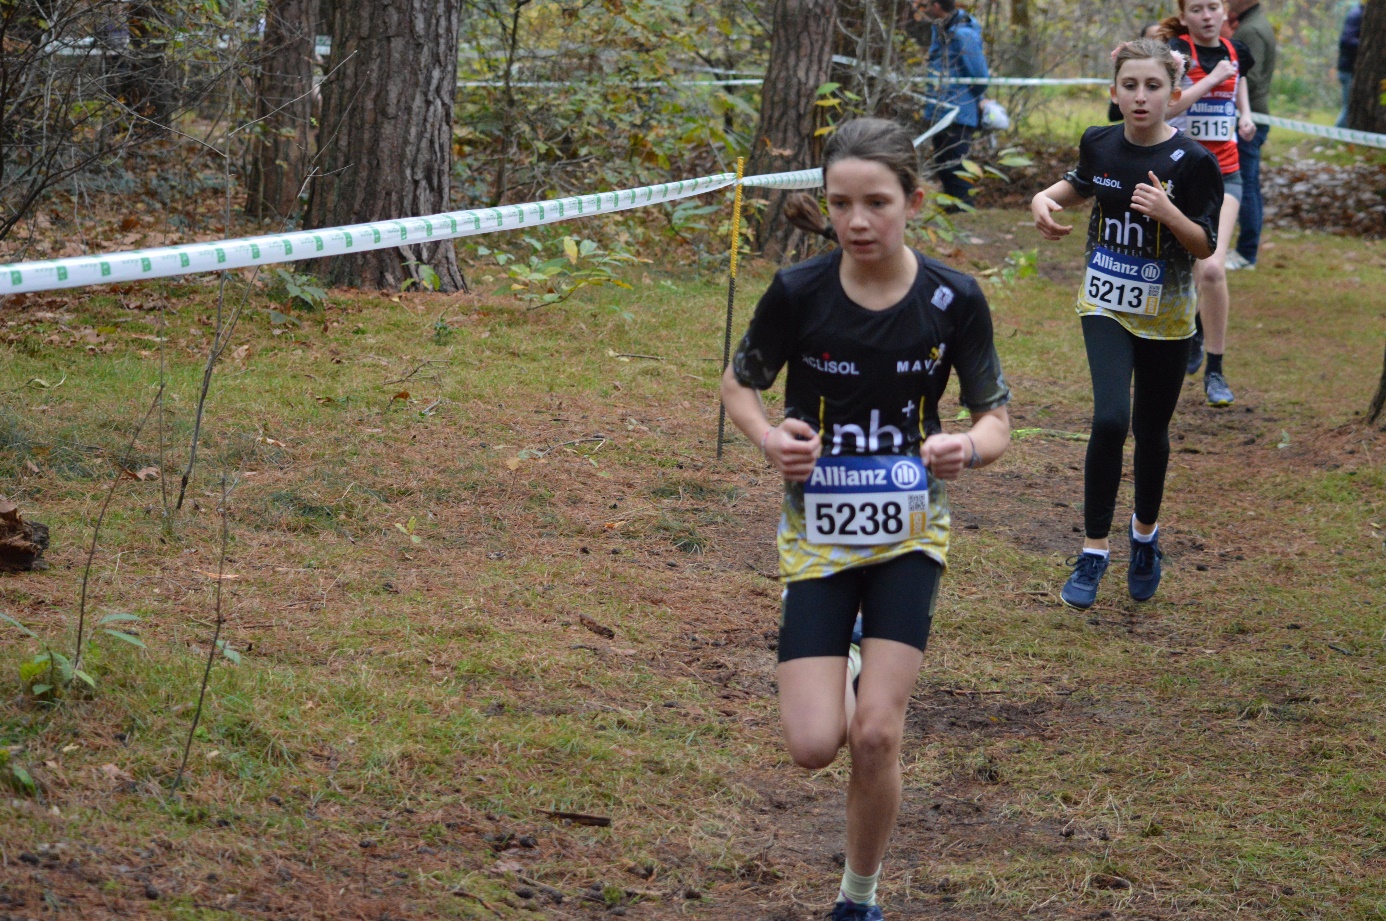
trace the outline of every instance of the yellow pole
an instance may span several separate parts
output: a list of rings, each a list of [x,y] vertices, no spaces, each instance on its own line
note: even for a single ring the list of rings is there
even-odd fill
[[[730,265],[722,371],[724,374],[730,360],[730,354],[737,268],[738,264],[744,169],[744,158],[739,157],[736,162],[736,173],[731,231]],[[717,447],[717,459],[722,457],[724,444],[726,415],[725,405],[720,405]]]

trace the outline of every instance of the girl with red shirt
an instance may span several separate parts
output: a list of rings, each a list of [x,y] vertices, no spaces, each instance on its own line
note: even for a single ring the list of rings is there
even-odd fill
[[[1256,63],[1244,44],[1224,38],[1220,33],[1227,17],[1222,0],[1179,0],[1180,15],[1164,20],[1161,25],[1172,49],[1186,57],[1188,64],[1180,96],[1169,104],[1169,122],[1203,145],[1217,157],[1223,176],[1225,194],[1218,224],[1217,247],[1213,255],[1196,263],[1199,329],[1188,364],[1188,374],[1196,373],[1205,347],[1208,356],[1203,387],[1210,406],[1228,406],[1235,400],[1222,368],[1230,300],[1226,278],[1226,257],[1242,198],[1237,136],[1250,140],[1255,134],[1246,82],[1243,77]]]

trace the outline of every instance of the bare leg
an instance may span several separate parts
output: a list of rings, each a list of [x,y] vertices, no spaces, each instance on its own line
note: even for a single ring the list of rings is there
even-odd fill
[[[897,816],[901,797],[900,752],[906,710],[924,654],[916,647],[890,640],[867,638],[862,643],[863,665],[855,714],[851,721],[848,739],[852,756],[852,767],[847,796],[847,863],[855,872],[869,876],[880,868]]]
[[[1218,243],[1215,251],[1209,258],[1196,261],[1195,274],[1198,296],[1198,311],[1202,318],[1206,352],[1219,355],[1225,352],[1230,299],[1226,278],[1226,259],[1239,211],[1239,201],[1229,196],[1224,198],[1218,221]]]
[[[782,729],[790,755],[798,766],[816,770],[830,765],[847,739],[847,725],[846,700],[851,688],[846,688],[846,657],[824,656],[794,659],[778,664],[777,675]]]

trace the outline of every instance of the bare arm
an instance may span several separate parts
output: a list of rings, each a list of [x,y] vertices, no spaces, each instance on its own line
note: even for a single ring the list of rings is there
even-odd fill
[[[1196,102],[1210,92],[1229,77],[1237,73],[1235,66],[1228,60],[1224,59],[1215,66],[1212,72],[1191,86],[1183,89],[1178,98],[1172,98],[1166,113],[1166,120],[1183,114]]]
[[[1072,225],[1062,225],[1055,221],[1052,216],[1055,212],[1080,204],[1084,199],[1067,179],[1062,180],[1034,196],[1030,205],[1036,228],[1046,240],[1057,240],[1067,235],[1072,229]]]
[[[935,477],[945,480],[955,479],[961,471],[969,466],[975,449],[978,467],[992,463],[1004,453],[1010,442],[1010,425],[1008,411],[1004,405],[976,415],[969,432],[961,434],[938,434],[928,437],[921,446],[921,457]]]
[[[736,426],[754,443],[761,447],[770,463],[787,479],[801,482],[807,479],[821,450],[821,440],[812,427],[801,420],[787,419],[778,426],[771,425],[767,417],[759,392],[740,383],[729,366],[721,379],[721,396],[728,415]]]

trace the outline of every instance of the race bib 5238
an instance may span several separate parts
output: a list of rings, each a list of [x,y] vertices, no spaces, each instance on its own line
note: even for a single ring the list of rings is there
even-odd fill
[[[1090,257],[1085,275],[1081,299],[1083,303],[1093,308],[1150,316],[1158,315],[1166,265],[1163,261],[1119,254],[1098,245]]]
[[[819,458],[804,488],[807,538],[812,544],[871,545],[891,544],[923,535],[927,529],[929,496],[927,470],[918,456],[841,456]]]

